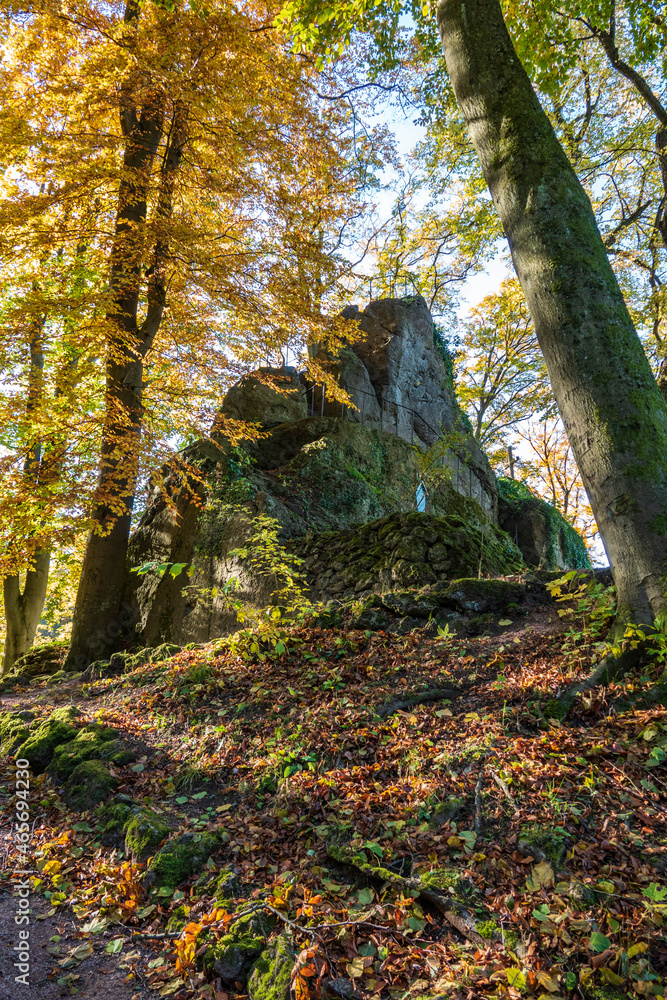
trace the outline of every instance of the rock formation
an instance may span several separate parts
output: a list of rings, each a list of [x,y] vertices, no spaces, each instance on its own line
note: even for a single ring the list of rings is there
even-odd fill
[[[238,596],[260,608],[271,604],[277,578],[252,566],[252,559],[235,551],[248,546],[261,514],[279,523],[281,544],[304,561],[302,570],[314,599],[359,598],[397,588],[435,586],[459,577],[513,573],[523,564],[520,550],[497,524],[498,490],[489,462],[465,427],[453,390],[446,357],[435,340],[433,322],[422,298],[373,302],[363,313],[351,309],[346,316],[356,318],[367,339],[349,345],[329,365],[355,405],[343,407],[292,369],[261,369],[230,388],[222,404],[223,415],[260,424],[271,435],[235,449],[216,433],[181,453],[181,466],[166,479],[168,498],[155,491],[130,543],[129,567],[151,562],[188,565],[188,575],[128,574],[128,599],[136,609],[136,628],[130,642],[152,646],[164,642],[202,642],[237,629],[238,623],[228,597],[232,581],[238,581]]]

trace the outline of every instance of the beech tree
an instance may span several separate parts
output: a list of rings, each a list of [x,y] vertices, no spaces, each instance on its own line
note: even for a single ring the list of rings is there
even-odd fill
[[[603,244],[590,203],[512,45],[498,0],[439,0],[436,12],[447,72],[504,231],[546,363],[553,391],[614,573],[618,593],[619,617],[651,623],[664,606],[663,577],[667,552],[667,408],[649,366]],[[323,58],[338,51],[355,26],[372,28],[379,10],[364,0],[321,10],[313,0],[295,0],[286,7],[283,16],[301,19],[295,42],[321,48]]]
[[[332,239],[355,203],[356,180],[349,168],[346,108],[326,101],[327,82],[305,60],[294,57],[272,21],[275,12],[263,2],[238,4],[99,3],[76,0],[65,7],[47,0],[31,5],[30,15],[10,14],[6,19],[0,86],[3,108],[3,161],[8,167],[0,197],[0,260],[7,283],[20,264],[43,257],[51,275],[57,274],[59,256],[84,246],[83,267],[104,280],[89,283],[89,310],[79,316],[75,331],[87,358],[104,359],[103,386],[88,386],[100,440],[99,478],[87,511],[89,531],[75,611],[69,664],[82,664],[113,649],[123,625],[122,598],[127,543],[146,436],[168,431],[154,405],[162,392],[176,411],[198,410],[202,371],[215,391],[289,339],[291,345],[336,340],[336,327],[322,315],[319,301],[347,267],[332,251]],[[23,571],[32,561],[27,546],[23,556]],[[314,286],[321,290],[316,302],[309,293]]]

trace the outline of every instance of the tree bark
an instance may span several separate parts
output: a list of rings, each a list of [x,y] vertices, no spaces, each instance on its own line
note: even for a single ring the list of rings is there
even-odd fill
[[[543,110],[508,35],[498,0],[439,0],[437,17],[447,69],[511,249],[514,265],[530,311],[558,405],[611,564],[618,593],[620,615],[641,623],[650,623],[665,605],[663,577],[667,552],[667,406],[657,386],[631,320],[597,228],[591,205]]]
[[[27,570],[23,593],[20,587],[20,578],[18,572],[3,579],[3,594],[6,623],[6,635],[0,676],[6,674],[13,666],[17,658],[27,651],[32,645],[41,616],[46,596],[50,563],[51,547],[42,546],[35,549],[33,566]],[[45,316],[38,316],[30,324],[27,337],[30,359],[28,373],[28,387],[26,410],[27,418],[36,417],[43,404],[44,340]],[[41,483],[45,469],[50,463],[43,463],[43,450],[41,438],[37,434],[28,447],[24,462],[23,474],[36,487]]]
[[[110,332],[107,344],[105,411],[97,501],[93,514],[93,528],[89,531],[73,619],[71,643],[67,658],[67,666],[82,668],[118,648],[119,640],[130,621],[127,610],[121,607],[125,579],[127,550],[136,485],[139,449],[143,420],[142,390],[144,360],[159,328],[165,307],[168,246],[168,224],[171,218],[175,180],[186,139],[187,107],[175,100],[160,173],[151,261],[146,273],[146,241],[149,186],[156,156],[164,135],[164,110],[168,97],[156,89],[145,96],[141,109],[133,105],[131,93],[123,94],[120,115],[125,142],[123,170],[119,191],[114,243],[111,251],[110,284],[112,306],[107,316]],[[146,317],[141,324],[137,320],[141,293],[144,278],[148,276]]]
[[[16,660],[32,646],[43,608],[47,589],[51,551],[49,547],[35,551],[33,567],[27,570],[24,588],[21,593],[19,575],[15,574],[5,578],[3,582],[3,592],[6,623],[6,634],[2,666],[0,676],[4,676],[13,666]]]

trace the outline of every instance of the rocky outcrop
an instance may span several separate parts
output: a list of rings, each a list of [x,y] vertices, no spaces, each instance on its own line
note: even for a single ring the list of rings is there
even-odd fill
[[[296,421],[307,417],[306,393],[296,369],[287,367],[282,369],[268,368],[260,368],[255,372],[245,376],[229,389],[225,396],[221,409],[222,415],[237,420],[259,422],[265,427],[271,427],[290,421]]]
[[[360,405],[359,379],[354,400],[357,409],[347,412],[348,418],[366,422],[377,419],[375,407],[379,409],[380,426],[410,443],[428,447],[439,444],[443,449],[444,464],[448,467],[457,491],[476,500],[491,519],[495,519],[496,490],[494,477],[487,458],[465,425],[465,420],[455,397],[447,351],[437,336],[432,316],[423,297],[417,296],[401,299],[385,299],[372,302],[362,311],[353,305],[343,312],[345,318],[356,321],[365,336],[351,345],[350,350],[363,364],[373,391],[372,395],[366,393]],[[333,362],[340,384],[347,386],[349,362]]]
[[[164,563],[187,568],[187,572],[128,574],[127,598],[136,611],[131,645],[204,642],[235,630],[239,626],[232,598],[263,608],[273,603],[280,583],[266,561],[259,565],[253,539],[260,525],[266,550],[268,523],[278,524],[279,535],[268,546],[279,544],[304,561],[305,583],[316,600],[357,598],[407,587],[439,586],[454,578],[510,574],[522,567],[521,551],[496,524],[497,488],[489,463],[466,428],[455,398],[443,348],[435,336],[433,323],[423,299],[375,301],[363,313],[348,311],[357,320],[367,339],[349,344],[331,364],[335,376],[349,392],[353,406],[342,407],[292,369],[262,369],[231,388],[222,405],[221,417],[257,423],[268,434],[234,449],[218,430],[182,453],[179,465],[166,480],[167,496],[155,491],[129,545],[129,567]]]
[[[515,542],[528,565],[546,570],[590,569],[591,564],[583,538],[563,517],[557,509],[547,502],[533,495],[525,484],[512,479],[502,478],[498,480],[499,496],[499,524]]]

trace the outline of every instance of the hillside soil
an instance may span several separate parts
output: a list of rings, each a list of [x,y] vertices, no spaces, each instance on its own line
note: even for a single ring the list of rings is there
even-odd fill
[[[74,704],[82,713],[77,722],[110,726],[131,763],[107,765],[116,785],[103,802],[83,812],[67,806],[63,781],[49,772],[30,777],[32,961],[30,988],[14,983],[6,954],[13,940],[19,860],[11,838],[16,773],[11,754],[3,759],[4,850],[0,997],[90,996],[283,1000],[289,987],[292,997],[395,998],[560,997],[605,998],[662,996],[667,969],[666,713],[664,667],[657,656],[617,683],[577,698],[566,713],[559,696],[599,659],[608,613],[600,600],[567,600],[489,617],[487,633],[463,639],[446,628],[429,637],[421,630],[406,634],[296,626],[285,636],[285,651],[247,650],[246,659],[214,644],[180,652],[170,660],[87,685],[73,679],[57,688],[35,685],[2,696],[2,711],[32,710],[38,723],[56,708]],[[173,844],[202,846],[178,881],[166,861]],[[140,842],[112,819],[120,802],[123,816],[138,816],[158,837]]]

